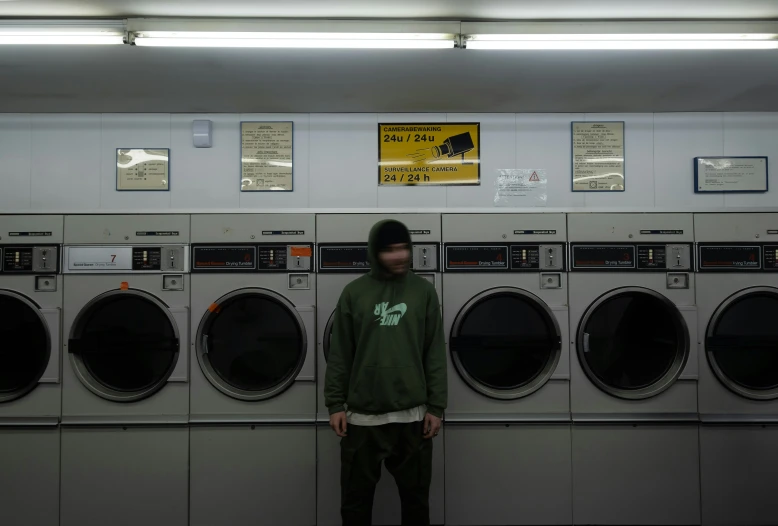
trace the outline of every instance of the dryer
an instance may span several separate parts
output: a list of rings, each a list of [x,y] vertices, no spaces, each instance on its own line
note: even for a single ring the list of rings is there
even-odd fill
[[[350,282],[369,270],[367,243],[371,227],[380,220],[394,219],[405,224],[411,234],[412,244],[412,270],[432,282],[441,298],[441,283],[438,264],[440,249],[440,214],[322,214],[317,217],[318,274],[317,279],[318,335],[317,383],[318,387],[317,436],[318,473],[317,522],[318,526],[337,526],[341,524],[340,509],[340,452],[339,439],[329,426],[329,414],[324,402],[323,390],[334,311],[344,287]],[[392,477],[384,467],[374,498],[373,523],[377,525],[401,524],[399,495]],[[442,428],[433,445],[433,472],[430,493],[430,518],[432,524],[444,524],[443,488],[444,430]]]
[[[63,371],[61,459],[61,526],[96,526],[120,519],[123,524],[144,524],[187,525],[189,440],[187,424],[189,404],[188,367],[189,327],[189,217],[184,215],[74,215],[65,217],[63,266],[64,278],[64,313],[63,334],[66,339]]]
[[[721,213],[717,214],[694,214],[695,237],[698,243],[697,301],[699,306],[700,360],[699,398],[701,459],[702,519],[704,524],[749,525],[778,523],[778,515],[773,488],[778,466],[778,296],[778,213]]]
[[[567,281],[565,266],[566,223],[564,214],[443,214],[442,221],[444,248],[444,326],[448,349],[449,404],[446,413],[446,523],[453,525],[542,524],[572,524],[571,487]]]
[[[11,526],[25,526],[31,524],[57,524],[59,507],[59,455],[61,400],[60,369],[61,351],[60,338],[62,299],[62,278],[58,264],[63,232],[63,216],[29,216],[0,216],[0,467],[0,524]]]
[[[316,494],[315,276],[313,272],[314,214],[205,214],[192,216],[192,325],[190,515],[190,525],[236,524],[309,525],[316,523]]]
[[[570,269],[569,282],[571,341],[571,408],[573,420],[573,458],[574,522],[578,524],[700,524],[698,423],[697,406],[697,315],[693,266],[693,219],[691,214],[570,214],[567,221],[570,244]]]

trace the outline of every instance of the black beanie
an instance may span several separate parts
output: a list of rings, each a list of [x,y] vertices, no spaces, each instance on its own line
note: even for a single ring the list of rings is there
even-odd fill
[[[410,236],[405,226],[401,223],[397,221],[388,221],[381,226],[376,238],[377,244],[377,250],[380,251],[393,244],[410,244]]]

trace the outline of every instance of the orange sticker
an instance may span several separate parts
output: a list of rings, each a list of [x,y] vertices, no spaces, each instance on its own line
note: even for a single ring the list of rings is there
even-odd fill
[[[218,304],[217,303],[213,303],[208,307],[208,311],[212,313],[216,312],[217,314],[220,310],[220,308]]]
[[[121,290],[125,291],[129,289],[129,285],[128,282],[121,282],[120,286],[120,290]]]
[[[310,246],[301,246],[297,247],[292,245],[291,250],[291,257],[312,257],[312,250]]]

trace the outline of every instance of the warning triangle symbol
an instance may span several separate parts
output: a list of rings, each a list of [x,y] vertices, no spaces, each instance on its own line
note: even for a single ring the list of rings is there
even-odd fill
[[[530,182],[539,182],[539,178],[536,172],[534,170],[529,179]]]

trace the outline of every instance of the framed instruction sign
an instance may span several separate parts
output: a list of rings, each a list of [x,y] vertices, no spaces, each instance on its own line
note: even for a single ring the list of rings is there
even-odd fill
[[[121,191],[166,191],[170,189],[169,172],[169,165],[170,149],[142,149],[120,148],[116,150],[116,190]]]
[[[412,186],[417,185],[480,185],[480,123],[384,123],[378,125],[379,138],[378,147],[378,184],[390,186],[395,185]]]
[[[624,121],[616,122],[572,122],[572,191],[589,192],[596,191],[601,192],[625,190],[625,169]]]
[[[768,192],[768,157],[695,157],[694,162],[695,193],[745,193]]]
[[[241,191],[247,192],[254,191],[293,191],[293,122],[241,122]]]

